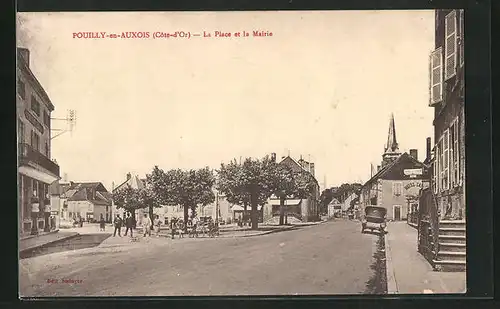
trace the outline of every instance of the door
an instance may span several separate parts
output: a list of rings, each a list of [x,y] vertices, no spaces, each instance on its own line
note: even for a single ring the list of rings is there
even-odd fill
[[[401,206],[394,206],[394,220],[396,221],[400,221],[401,219]]]

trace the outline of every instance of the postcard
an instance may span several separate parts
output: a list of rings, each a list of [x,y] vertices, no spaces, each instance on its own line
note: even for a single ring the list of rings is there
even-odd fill
[[[464,75],[464,10],[441,9],[435,10],[313,11],[107,12],[17,12],[17,102],[19,246],[19,294],[21,298],[59,297],[160,296],[367,295],[466,293],[466,242]]]

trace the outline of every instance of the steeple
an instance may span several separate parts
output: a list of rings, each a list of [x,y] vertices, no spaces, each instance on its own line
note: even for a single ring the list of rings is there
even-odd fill
[[[395,123],[394,119],[394,115],[392,112],[391,115],[388,134],[387,143],[384,150],[382,166],[384,166],[392,161],[392,160],[397,158],[402,153],[400,153],[396,137]]]
[[[392,112],[391,115],[389,126],[388,137],[386,146],[385,151],[385,153],[399,153],[398,142],[397,144],[395,126],[394,115]]]

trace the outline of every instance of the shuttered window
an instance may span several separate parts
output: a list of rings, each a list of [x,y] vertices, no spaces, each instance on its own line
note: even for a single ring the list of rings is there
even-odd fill
[[[445,78],[446,80],[452,77],[456,74],[457,56],[457,21],[456,10],[453,10],[446,16],[445,21]]]
[[[439,48],[431,53],[430,58],[430,87],[430,106],[438,103],[442,101],[443,95],[443,68],[442,61],[443,57],[442,52],[442,48]]]
[[[451,165],[452,183],[455,187],[460,184],[460,173],[459,169],[460,165],[459,160],[460,162],[459,141],[458,143],[459,137],[459,123],[458,118],[452,123],[451,129],[451,138],[450,142],[451,150]]]
[[[460,66],[463,66],[464,62],[464,56],[465,58],[464,49],[464,44],[465,40],[464,39],[465,35],[464,28],[464,10],[462,9],[463,10],[459,10],[459,33],[460,37],[459,44],[459,62]]]

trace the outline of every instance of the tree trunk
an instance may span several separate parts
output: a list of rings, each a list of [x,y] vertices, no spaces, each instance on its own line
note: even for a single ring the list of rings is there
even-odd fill
[[[246,226],[247,221],[248,217],[247,215],[248,213],[248,207],[247,203],[244,203],[244,209],[242,219],[243,222],[241,223],[244,224]]]
[[[184,212],[184,232],[187,232],[187,228],[188,214],[189,207],[186,205],[185,204],[183,208]]]
[[[255,195],[255,193],[253,193],[251,197],[251,229],[253,230],[257,230],[258,228],[258,208],[257,201]]]
[[[153,206],[149,206],[149,215],[151,222],[151,231],[153,228],[153,223],[152,223],[154,219],[154,210]]]
[[[280,210],[279,225],[284,225],[285,206],[285,198],[284,196],[280,196]]]

